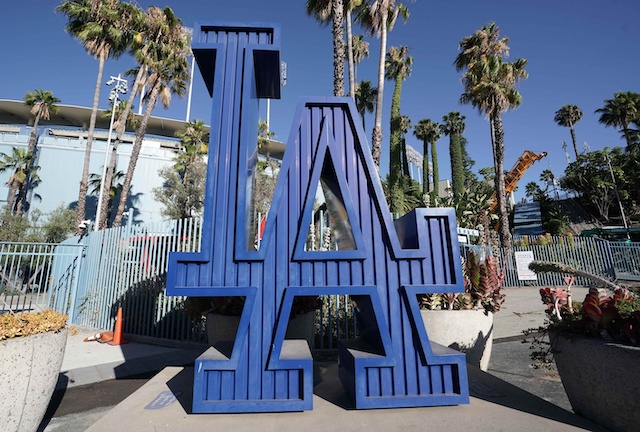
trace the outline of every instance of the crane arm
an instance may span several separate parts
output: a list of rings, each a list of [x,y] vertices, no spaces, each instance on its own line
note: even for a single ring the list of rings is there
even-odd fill
[[[533,163],[541,159],[547,155],[546,151],[538,154],[528,150],[525,150],[513,167],[505,176],[505,193],[512,193],[515,189],[519,180],[523,177],[524,174]],[[492,203],[490,207],[490,213],[494,213],[497,206],[496,194],[495,190],[492,196]]]

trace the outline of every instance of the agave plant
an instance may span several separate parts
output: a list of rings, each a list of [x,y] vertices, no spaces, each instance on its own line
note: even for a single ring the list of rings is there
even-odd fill
[[[424,295],[419,298],[422,309],[446,309],[450,310],[465,309],[483,309],[488,312],[499,312],[505,296],[501,291],[504,277],[504,272],[500,269],[497,258],[491,254],[487,254],[483,259],[476,252],[470,252],[463,260],[463,277],[465,292],[460,294],[450,293]]]

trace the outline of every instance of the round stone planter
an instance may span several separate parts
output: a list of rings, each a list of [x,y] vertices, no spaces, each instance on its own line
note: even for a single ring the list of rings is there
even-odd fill
[[[613,431],[628,431],[637,430],[640,423],[640,398],[638,398],[638,386],[640,382],[640,348],[612,343],[599,339],[552,333],[551,338],[555,362],[568,398],[575,413],[587,418]]]
[[[228,315],[222,315],[214,313],[208,313],[206,319],[206,325],[208,341],[209,345],[214,345],[220,341],[225,341],[234,340],[240,320],[240,316]],[[289,323],[286,334],[286,339],[306,339],[311,349],[314,347],[315,319],[316,311],[312,311],[305,314],[295,316]]]
[[[493,337],[493,313],[486,314],[484,310],[472,310],[420,310],[429,340],[462,352],[466,354],[467,363],[478,367],[485,372],[488,368],[491,354]]]
[[[63,329],[59,332],[52,332],[24,337],[13,338],[0,342],[0,409],[3,419],[2,431],[36,431],[43,418],[55,388],[62,363],[66,345],[67,335],[67,330]]]

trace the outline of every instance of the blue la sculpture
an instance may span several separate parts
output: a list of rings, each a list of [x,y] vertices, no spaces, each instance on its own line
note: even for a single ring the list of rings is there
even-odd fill
[[[284,339],[294,300],[298,296],[347,295],[354,303],[359,332],[358,339],[339,341],[339,378],[357,409],[452,405],[469,403],[468,379],[464,354],[430,342],[419,312],[418,294],[464,292],[454,212],[451,208],[416,209],[394,222],[386,203],[382,188],[354,103],[350,98],[302,99],[297,106],[261,243],[257,249],[254,243],[253,192],[257,155],[258,99],[280,97],[279,25],[264,23],[199,23],[195,26],[192,50],[213,101],[201,253],[171,253],[167,278],[167,294],[185,296],[235,296],[244,298],[244,307],[234,342],[209,347],[194,363],[193,413],[297,411],[313,409],[313,363],[307,341]],[[317,197],[322,196],[332,223],[333,244],[329,250],[313,250],[308,241]]]

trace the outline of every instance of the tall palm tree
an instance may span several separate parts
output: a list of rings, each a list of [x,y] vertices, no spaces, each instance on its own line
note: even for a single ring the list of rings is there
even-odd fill
[[[344,23],[344,5],[343,0],[307,0],[306,5],[306,12],[308,16],[313,16],[321,25],[325,26],[332,23],[333,47],[334,85],[334,96],[344,96],[344,60],[345,56],[344,43],[344,33],[343,29]]]
[[[402,158],[402,128],[400,110],[400,105],[402,86],[404,81],[411,73],[411,67],[414,59],[408,55],[408,47],[403,46],[399,48],[395,47],[390,47],[386,57],[385,66],[385,78],[394,81],[395,83],[391,106],[390,126],[389,173],[389,187],[391,199],[390,208],[392,213],[397,214],[402,206],[400,188],[403,169]]]
[[[128,71],[128,75],[135,75],[133,87],[129,89],[129,96],[123,107],[116,107],[117,119],[114,123],[115,137],[112,144],[111,153],[105,176],[103,196],[107,196],[111,191],[106,187],[113,182],[113,177],[116,173],[117,157],[118,148],[127,127],[131,130],[137,129],[138,125],[137,117],[132,116],[133,102],[146,83],[147,75],[146,63],[148,59],[147,53],[154,48],[156,40],[160,37],[161,29],[154,25],[153,12],[146,13],[133,4],[124,3],[122,7],[122,19],[129,23],[129,30],[132,35],[129,40],[129,52],[138,62],[140,66],[136,69]],[[107,199],[103,199],[100,213],[103,217],[99,228],[104,228],[107,220],[106,215],[111,214]]]
[[[83,168],[76,211],[76,227],[85,217],[90,158],[101,87],[103,83],[104,64],[109,57],[116,58],[126,51],[128,40],[128,21],[124,19],[126,12],[120,0],[65,0],[56,8],[57,12],[65,15],[68,19],[66,31],[81,42],[87,51],[99,61],[98,75],[97,76],[87,138]]]
[[[352,55],[354,67],[354,80],[357,81],[357,67],[364,58],[369,57],[369,42],[364,40],[364,35],[357,36],[352,36],[352,41],[351,45]],[[356,86],[356,92],[357,90],[357,84]]]
[[[40,167],[32,163],[33,154],[26,149],[13,147],[11,156],[5,153],[0,153],[0,173],[7,171],[12,172],[7,182],[9,190],[7,201],[7,207],[12,214],[21,215],[25,204],[24,199],[29,180],[33,184],[39,183],[40,179],[37,173]]]
[[[379,168],[381,152],[382,135],[382,117],[385,71],[385,62],[387,50],[387,35],[394,27],[398,16],[401,16],[405,23],[408,19],[409,15],[408,7],[394,0],[371,0],[367,7],[360,10],[356,19],[362,26],[370,31],[371,35],[378,35],[380,38],[380,51],[378,69],[378,89],[375,113],[375,122],[372,134],[372,154],[375,165]]]
[[[461,195],[464,190],[464,171],[461,142],[461,136],[465,129],[465,117],[458,112],[453,111],[442,117],[442,133],[449,136],[450,140],[449,146],[452,181],[452,189],[454,197]]]
[[[131,155],[113,225],[115,227],[120,227],[133,176],[142,145],[142,141],[146,132],[149,119],[159,98],[165,107],[169,107],[172,93],[183,96],[186,91],[189,75],[189,65],[187,58],[189,51],[189,37],[179,19],[169,7],[161,8],[152,7],[148,9],[147,14],[153,25],[160,29],[157,38],[148,42],[155,45],[154,50],[149,50],[145,63],[148,74],[146,80],[148,87],[146,95],[146,108],[136,132]]]
[[[349,87],[349,96],[355,99],[355,93],[357,85],[356,83],[355,62],[354,48],[353,44],[355,40],[352,30],[352,11],[356,10],[362,6],[364,0],[343,0],[344,4],[344,19],[346,23],[346,35],[347,41],[346,54],[348,65]]]
[[[26,93],[24,100],[25,105],[30,108],[30,113],[34,116],[34,120],[29,140],[28,149],[29,154],[35,152],[37,137],[37,130],[40,119],[49,120],[50,118],[50,114],[56,114],[59,112],[59,108],[56,104],[61,100],[54,96],[51,91],[47,91],[40,89],[36,89]]]
[[[576,157],[576,160],[578,157],[578,150],[576,136],[574,128],[574,125],[581,120],[583,114],[580,108],[575,105],[567,104],[560,108],[555,114],[554,121],[560,126],[569,127]]]
[[[356,107],[362,118],[363,129],[366,129],[365,124],[365,112],[372,113],[373,111],[375,102],[377,97],[377,88],[373,87],[371,82],[363,80],[356,86],[355,101]]]
[[[460,43],[461,50],[454,63],[458,71],[465,69],[462,79],[465,90],[460,99],[461,103],[468,103],[475,107],[489,119],[495,172],[495,186],[500,227],[500,239],[502,246],[510,250],[511,242],[504,181],[504,132],[502,120],[502,112],[518,107],[522,101],[522,97],[515,87],[518,82],[528,76],[525,68],[527,61],[521,58],[512,63],[504,61],[504,57],[509,54],[508,38],[500,38],[500,32],[498,27],[494,22],[478,30],[472,35],[465,37]]]
[[[414,132],[414,136],[418,139],[423,142],[423,194],[425,197],[425,204],[427,201],[426,197],[430,195],[430,205],[435,206],[439,176],[437,158],[436,143],[440,138],[442,133],[441,126],[437,123],[429,119],[421,119],[415,127]],[[431,147],[431,153],[433,173],[433,190],[430,192],[429,183],[430,172],[429,165],[429,144]]]
[[[614,99],[606,99],[603,107],[594,111],[601,114],[599,122],[607,126],[615,127],[620,129],[627,143],[627,149],[632,149],[634,141],[634,134],[630,127],[631,122],[637,122],[640,115],[640,94],[628,91],[626,92],[619,92],[614,94]]]

